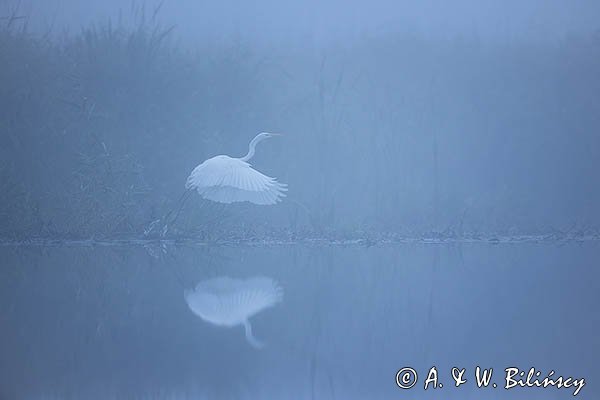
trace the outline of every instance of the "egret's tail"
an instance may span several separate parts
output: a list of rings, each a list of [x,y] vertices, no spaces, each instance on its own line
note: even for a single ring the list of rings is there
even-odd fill
[[[250,322],[246,319],[244,322],[245,334],[247,341],[254,347],[258,349],[262,348],[266,345],[265,344],[261,342],[253,336],[252,329]]]

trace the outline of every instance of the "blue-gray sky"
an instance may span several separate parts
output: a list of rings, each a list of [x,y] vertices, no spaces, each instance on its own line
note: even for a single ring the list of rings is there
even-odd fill
[[[375,0],[369,1],[343,0],[316,0],[294,1],[269,0],[253,1],[226,0],[220,1],[178,0],[165,0],[160,14],[163,22],[177,25],[177,31],[182,39],[190,39],[238,35],[250,40],[297,39],[308,39],[320,42],[336,39],[344,39],[354,35],[371,34],[392,31],[403,31],[432,37],[445,36],[451,37],[476,35],[482,40],[559,40],[570,34],[596,32],[600,27],[600,2],[593,0],[459,0],[455,1],[433,0],[410,1],[400,0]],[[53,23],[55,28],[67,26],[74,29],[117,15],[120,8],[124,15],[130,15],[131,2],[120,0],[22,0],[21,9],[31,17],[31,26],[38,28],[47,26]],[[159,1],[147,1],[146,6],[151,9]]]

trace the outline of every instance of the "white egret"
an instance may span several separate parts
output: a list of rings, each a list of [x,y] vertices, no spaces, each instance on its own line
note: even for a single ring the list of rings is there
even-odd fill
[[[185,184],[186,190],[194,189],[205,199],[221,203],[229,203],[246,201],[261,205],[272,205],[282,200],[287,190],[287,184],[278,183],[276,179],[265,175],[252,168],[248,161],[254,156],[256,144],[264,140],[280,134],[261,132],[249,144],[248,154],[241,158],[233,158],[226,155],[218,155],[203,162],[192,171]]]
[[[219,277],[199,282],[194,290],[184,290],[184,297],[191,311],[205,321],[220,326],[231,327],[239,325],[243,325],[245,329],[245,336],[249,343],[257,349],[265,346],[253,336],[252,328],[248,319],[262,310],[273,306],[281,301],[283,296],[283,290],[273,279],[266,277],[255,277],[244,280],[233,279],[228,277]]]
[[[161,235],[165,237],[170,225],[174,224],[191,192],[196,190],[202,198],[216,202],[228,204],[235,202],[248,202],[261,205],[271,205],[280,202],[282,198],[286,196],[287,185],[279,182],[274,178],[265,175],[252,168],[248,161],[254,156],[256,145],[266,139],[282,135],[275,133],[261,132],[250,141],[248,153],[242,158],[233,158],[226,155],[219,155],[206,160],[193,169],[186,182],[185,186],[186,190],[178,201],[179,205],[167,213],[163,218],[153,221],[143,233],[149,235],[162,220],[163,226]],[[169,222],[171,215],[177,210],[173,219]]]

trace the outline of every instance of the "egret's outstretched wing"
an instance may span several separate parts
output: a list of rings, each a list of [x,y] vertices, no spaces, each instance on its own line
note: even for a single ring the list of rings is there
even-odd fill
[[[226,156],[218,156],[205,161],[193,170],[186,183],[186,189],[195,189],[203,198],[217,202],[226,203],[249,201],[255,204],[267,205],[279,202],[287,190],[287,185],[277,182],[275,178],[268,177],[252,168],[247,162]]]

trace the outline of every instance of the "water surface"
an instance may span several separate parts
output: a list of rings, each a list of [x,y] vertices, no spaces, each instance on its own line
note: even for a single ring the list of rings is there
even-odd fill
[[[517,398],[562,399],[572,398],[573,389],[476,389],[472,376],[474,367],[494,368],[494,381],[503,386],[504,368],[514,366],[525,370],[536,366],[544,378],[548,372],[587,379],[578,398],[596,398],[600,394],[598,361],[600,350],[598,338],[600,289],[598,263],[600,248],[598,242],[559,244],[548,243],[504,244],[418,244],[371,246],[327,246],[213,247],[203,246],[1,247],[0,312],[0,399],[293,399],[436,398],[483,399]],[[278,283],[283,291],[282,301],[250,318],[254,334],[266,347],[258,349],[247,343],[242,325],[231,327],[216,326],[196,316],[187,305],[183,293],[203,281],[221,277],[236,279],[267,277]],[[395,382],[396,372],[407,365],[419,372],[419,383],[409,391],[400,390]],[[423,390],[424,376],[435,365],[444,388]],[[449,371],[453,366],[466,368],[467,384],[454,389]]]

